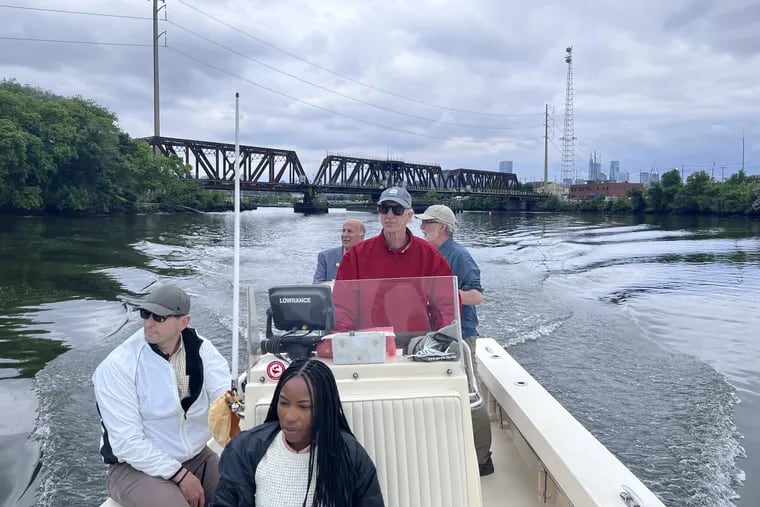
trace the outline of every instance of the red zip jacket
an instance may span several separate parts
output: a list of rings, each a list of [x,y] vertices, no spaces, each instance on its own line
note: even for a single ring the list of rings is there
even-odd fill
[[[392,326],[396,333],[423,333],[449,325],[455,318],[453,300],[454,287],[453,280],[430,278],[429,277],[453,277],[452,272],[447,262],[435,246],[423,239],[416,237],[407,229],[408,243],[402,249],[390,250],[382,233],[353,246],[344,256],[339,266],[333,291],[336,322],[335,331],[347,331],[373,327]],[[353,283],[349,280],[377,280],[372,282]]]

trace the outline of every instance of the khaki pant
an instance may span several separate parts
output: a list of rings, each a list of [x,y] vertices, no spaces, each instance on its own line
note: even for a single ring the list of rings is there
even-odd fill
[[[483,465],[487,460],[490,453],[492,438],[490,420],[486,403],[484,403],[479,407],[471,412],[474,439],[478,463]],[[464,338],[470,348],[473,367],[476,380],[478,380],[477,371],[477,367],[475,355],[475,351],[477,336]]]
[[[159,477],[151,476],[137,470],[125,462],[110,466],[107,478],[107,483],[109,496],[124,507],[185,507],[189,506],[180,489],[174,482]],[[184,467],[194,474],[201,482],[204,488],[206,505],[211,505],[218,482],[218,455],[205,446],[198,455],[183,463]]]

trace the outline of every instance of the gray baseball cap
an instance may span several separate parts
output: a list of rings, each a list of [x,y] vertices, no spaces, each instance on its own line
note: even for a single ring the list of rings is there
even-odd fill
[[[407,190],[401,187],[390,187],[383,191],[378,201],[378,205],[387,201],[391,201],[399,204],[408,209],[412,207],[412,203],[411,196]]]
[[[423,214],[416,215],[416,218],[423,220],[429,220],[446,224],[452,227],[456,227],[458,224],[454,213],[448,206],[442,205],[432,205],[425,210]]]
[[[182,315],[188,315],[190,308],[190,299],[186,292],[175,285],[170,284],[160,286],[151,292],[143,301],[140,305],[140,309],[145,309],[159,316]]]

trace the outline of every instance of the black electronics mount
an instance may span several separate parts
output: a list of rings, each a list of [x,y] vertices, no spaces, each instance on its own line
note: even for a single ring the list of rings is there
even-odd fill
[[[270,307],[267,309],[266,338],[261,341],[261,354],[271,353],[277,355],[286,354],[290,360],[310,357],[324,333],[334,328],[335,322],[331,288],[326,285],[292,285],[288,286],[275,286],[268,290]],[[275,334],[273,327],[285,333]]]

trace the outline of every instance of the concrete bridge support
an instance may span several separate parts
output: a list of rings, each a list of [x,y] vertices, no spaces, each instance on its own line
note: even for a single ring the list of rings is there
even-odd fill
[[[309,189],[303,193],[304,197],[301,203],[297,202],[293,204],[294,212],[308,214],[323,214],[328,213],[328,206],[327,202],[323,200],[322,201],[315,199],[315,194],[314,187],[309,187]]]

